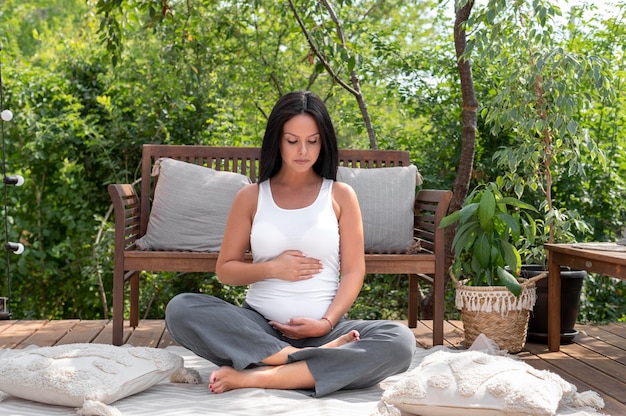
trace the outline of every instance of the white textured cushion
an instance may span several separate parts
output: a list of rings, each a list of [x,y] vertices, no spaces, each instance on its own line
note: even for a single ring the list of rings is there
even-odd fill
[[[418,173],[415,165],[403,167],[375,168],[355,168],[339,167],[337,174],[337,180],[349,184],[356,193],[362,213],[365,243],[365,252],[370,253],[404,253],[412,249],[413,239],[414,207],[416,186],[421,184],[421,178]]]
[[[493,355],[478,351],[451,352],[445,351],[436,351],[426,357],[418,367],[408,373],[383,394],[376,416],[398,415],[402,412],[424,416],[455,415],[544,415],[555,415],[561,401],[600,408],[605,404],[595,392],[576,393],[576,387],[555,374],[545,370],[537,370],[524,362],[507,356]]]
[[[216,252],[220,250],[227,218],[235,195],[244,186],[250,183],[250,179],[244,175],[226,171],[220,171],[189,163],[163,157],[156,162],[152,172],[153,176],[159,175],[146,234],[136,242],[140,250],[170,250]]]
[[[115,401],[142,391],[184,369],[182,357],[167,350],[144,347],[120,347],[102,344],[68,344],[54,347],[31,348],[11,351],[0,356],[0,390],[11,395],[25,399],[49,404],[76,407],[83,407],[90,403],[98,403],[100,408]],[[104,414],[117,414],[113,410]]]

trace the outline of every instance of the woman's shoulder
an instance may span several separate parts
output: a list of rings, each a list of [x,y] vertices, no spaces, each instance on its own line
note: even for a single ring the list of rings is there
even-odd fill
[[[259,189],[259,184],[254,183],[243,186],[237,193],[236,198],[237,202],[250,201],[254,201],[255,203],[258,197]]]
[[[355,192],[351,186],[343,182],[336,181],[333,183],[332,194],[333,206],[338,219],[343,222],[342,218],[358,218],[358,222],[361,220],[359,203]],[[344,216],[343,213],[346,213],[350,215]]]
[[[352,187],[348,184],[344,182],[337,181],[333,181],[333,192],[351,193],[355,193]]]
[[[335,181],[334,180],[332,189],[333,197],[339,202],[356,199],[356,194],[352,187],[348,184],[343,182]]]

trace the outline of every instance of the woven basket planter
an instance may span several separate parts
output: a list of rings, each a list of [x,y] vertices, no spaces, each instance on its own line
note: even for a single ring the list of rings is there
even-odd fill
[[[501,350],[506,350],[510,353],[518,353],[524,348],[527,332],[530,313],[537,299],[535,282],[545,276],[545,274],[529,279],[518,279],[522,285],[522,291],[519,297],[514,296],[505,286],[466,286],[467,279],[456,282],[456,295],[455,302],[457,307],[461,312],[465,335],[465,342],[467,347],[471,346],[477,337],[482,333],[495,342]]]

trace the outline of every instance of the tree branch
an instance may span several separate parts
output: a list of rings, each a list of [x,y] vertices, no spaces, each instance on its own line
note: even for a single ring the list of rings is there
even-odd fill
[[[350,74],[352,85],[355,92],[354,95],[356,99],[363,117],[370,142],[370,148],[377,149],[377,143],[374,130],[372,124],[360,87],[360,83],[356,72],[353,67]],[[344,37],[341,25],[332,7],[327,0],[320,0],[329,13],[330,16],[336,27],[338,37],[344,50],[349,50],[346,46]]]
[[[310,33],[306,28],[295,7],[292,0],[289,0],[289,4],[306,38],[309,45],[326,70],[338,84],[353,95],[356,99],[364,121],[370,142],[370,148],[374,149],[378,148],[374,130],[372,124],[362,93],[360,89],[360,85],[356,71],[353,68],[350,72],[352,87],[342,80],[332,68],[315,44]],[[344,50],[349,50],[346,46],[344,37],[341,25],[332,7],[327,0],[320,0],[328,12],[336,27],[338,37]]]

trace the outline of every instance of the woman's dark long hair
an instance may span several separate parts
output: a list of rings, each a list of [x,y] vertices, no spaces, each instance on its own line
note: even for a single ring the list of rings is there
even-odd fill
[[[258,181],[261,182],[270,178],[278,172],[282,165],[282,159],[280,151],[280,144],[285,123],[295,116],[301,114],[309,114],[314,118],[319,130],[321,141],[321,148],[319,156],[313,167],[314,171],[322,177],[335,180],[338,163],[338,149],[336,133],[331,119],[326,107],[320,97],[309,91],[289,93],[280,98],[275,105],[269,117],[266,128],[261,150]]]

